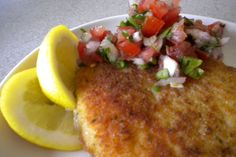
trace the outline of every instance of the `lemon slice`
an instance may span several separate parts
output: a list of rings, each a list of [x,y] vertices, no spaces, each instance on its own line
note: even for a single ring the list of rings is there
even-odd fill
[[[81,144],[79,139],[79,135],[78,131],[74,128],[73,121],[73,115],[72,111],[67,111],[60,106],[53,103],[42,93],[38,80],[36,72],[36,67],[19,73],[14,75],[4,86],[2,90],[1,101],[1,110],[3,115],[11,128],[19,135],[25,139],[35,144],[45,147],[53,149],[62,150],[77,150],[81,148]]]
[[[40,47],[37,62],[37,72],[40,84],[42,89],[44,93],[49,99],[55,103],[60,105],[65,108],[70,110],[74,109],[76,104],[75,99],[74,93],[75,87],[75,76],[77,68],[77,64],[78,54],[77,49],[78,39],[66,26],[61,25],[51,29],[44,39]]]

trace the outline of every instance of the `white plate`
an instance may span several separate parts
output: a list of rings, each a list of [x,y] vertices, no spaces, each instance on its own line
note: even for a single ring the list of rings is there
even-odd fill
[[[50,150],[36,146],[22,139],[18,136],[10,129],[0,113],[0,157],[87,157],[90,155],[82,151],[74,152],[63,152]],[[226,24],[226,28],[225,35],[231,37],[230,42],[223,48],[224,56],[225,54],[224,61],[228,66],[229,65],[236,67],[236,50],[235,52],[236,46],[236,24],[231,22],[205,17],[193,15],[185,14],[181,14],[184,16],[189,17],[187,18],[201,19],[207,24],[217,21],[221,21]],[[0,90],[6,81],[14,74],[18,72],[28,68],[35,67],[36,60],[37,58],[38,48],[36,48],[27,56],[20,62],[16,65],[0,84]],[[75,34],[81,27],[85,28],[89,28],[96,25],[102,25],[114,31],[121,20],[125,19],[126,15],[119,15],[98,20],[82,25],[72,29]]]

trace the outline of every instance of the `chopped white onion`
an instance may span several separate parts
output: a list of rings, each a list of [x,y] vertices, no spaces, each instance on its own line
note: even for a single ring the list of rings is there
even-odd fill
[[[158,38],[154,35],[155,36],[152,36],[148,38],[145,38],[144,36],[144,41],[143,41],[145,46],[152,46],[155,42],[157,39]]]
[[[153,13],[149,11],[145,13],[145,16],[153,16]]]
[[[225,37],[221,39],[220,42],[221,46],[222,46],[229,42],[230,38],[231,37]]]
[[[168,69],[169,73],[171,77],[174,76],[175,73],[178,68],[178,63],[173,59],[166,55],[167,56],[161,56],[161,58],[163,61],[163,69]]]
[[[90,32],[85,32],[81,35],[81,39],[82,41],[87,43],[90,39],[91,41],[92,36]]]
[[[159,80],[156,85],[159,86],[165,86],[169,85],[169,84],[173,86],[173,87],[176,86],[175,89],[178,85],[180,87],[182,83],[183,85],[186,81],[186,77],[171,77],[171,78]]]
[[[109,60],[112,62],[117,60],[118,56],[119,55],[118,50],[114,44],[110,42],[111,41],[107,39],[107,37],[101,42],[100,47],[103,48],[109,48],[110,49],[110,53],[108,55]]]
[[[182,42],[186,39],[187,35],[184,31],[184,19],[182,19],[182,20],[174,24],[173,27],[171,31],[172,35],[171,36],[171,40],[177,43],[181,43]]]
[[[206,43],[207,42],[213,43],[217,42],[215,37],[211,36],[208,32],[205,32],[201,30],[197,29],[188,29],[187,28],[186,33],[191,35],[195,40],[196,43],[198,47],[200,47]]]
[[[209,33],[207,32],[202,31],[199,29],[186,29],[186,33],[191,35],[196,39],[200,39],[206,41],[210,40],[211,37]]]
[[[113,53],[118,54],[118,50],[114,44],[110,42],[110,39],[109,41],[106,37],[101,43],[100,47],[101,46],[103,48],[109,48],[112,54]]]
[[[170,87],[175,88],[184,88],[184,85],[183,84],[175,83],[170,83]]]
[[[163,45],[163,39],[159,39],[157,40],[156,40],[154,44],[152,46],[155,50],[156,51],[160,51]]]
[[[99,48],[100,44],[100,42],[96,41],[89,41],[86,45],[87,52],[89,53],[93,53]]]
[[[138,31],[136,32],[132,35],[134,42],[138,42],[142,40],[142,36],[141,32]]]
[[[142,58],[133,58],[132,60],[134,64],[138,65],[142,65],[146,63],[145,62]]]

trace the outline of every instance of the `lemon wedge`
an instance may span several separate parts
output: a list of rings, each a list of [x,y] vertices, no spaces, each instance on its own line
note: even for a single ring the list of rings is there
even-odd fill
[[[78,39],[67,27],[61,25],[51,29],[44,39],[40,47],[37,62],[37,71],[38,77],[43,93],[52,101],[57,104],[58,104],[67,109],[72,110],[74,109],[76,104],[75,99],[74,93],[75,87],[75,77],[77,69],[77,65],[78,53],[77,51]]]
[[[36,67],[16,74],[7,81],[2,90],[1,101],[1,111],[4,117],[11,128],[19,135],[25,139],[35,144],[45,147],[53,149],[62,150],[77,150],[82,148],[81,143],[79,139],[79,135],[78,131],[74,128],[73,121],[73,111],[67,111],[60,106],[55,104],[48,99],[42,92],[39,84],[36,72]]]

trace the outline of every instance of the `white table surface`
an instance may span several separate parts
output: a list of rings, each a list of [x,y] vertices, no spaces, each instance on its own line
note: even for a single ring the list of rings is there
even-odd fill
[[[127,13],[128,7],[128,0],[0,0],[0,80],[2,80],[7,73],[26,55],[32,50],[40,44],[44,36],[50,28],[59,24],[63,24],[69,27],[73,27],[93,20],[105,17]],[[236,22],[236,0],[182,0],[182,12],[212,17]]]

